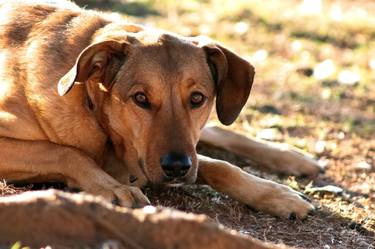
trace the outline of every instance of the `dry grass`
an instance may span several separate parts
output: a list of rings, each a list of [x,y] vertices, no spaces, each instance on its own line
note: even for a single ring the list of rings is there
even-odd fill
[[[322,12],[306,14],[301,9],[300,1],[269,0],[237,1],[211,0],[200,1],[188,0],[179,2],[164,0],[145,0],[140,2],[132,2],[132,13],[146,15],[142,18],[130,16],[131,20],[188,35],[205,34],[213,37],[233,48],[254,64],[257,72],[256,79],[248,105],[231,129],[252,136],[264,137],[272,141],[285,142],[312,153],[326,166],[326,172],[312,180],[278,176],[255,170],[256,165],[214,148],[201,147],[200,150],[209,155],[231,161],[262,177],[285,183],[303,192],[307,186],[335,185],[344,189],[343,194],[310,194],[319,212],[305,221],[293,221],[278,219],[268,215],[256,212],[224,195],[204,186],[195,187],[189,186],[176,189],[147,189],[146,192],[154,204],[174,207],[196,213],[204,213],[228,227],[264,240],[287,244],[302,248],[375,248],[375,60],[375,4],[371,1],[324,1]],[[361,78],[354,84],[341,84],[339,78],[345,70]],[[0,183],[0,194],[12,194],[23,189],[15,189]],[[323,65],[319,76],[319,64]],[[334,69],[329,73],[329,66]]]
[[[317,208],[317,212],[306,220],[302,221],[285,220],[273,217],[269,215],[257,212],[223,194],[217,192],[206,186],[187,186],[179,189],[147,189],[147,193],[154,204],[159,205],[173,207],[190,212],[207,214],[212,218],[230,228],[263,240],[295,246],[299,248],[374,248],[374,220],[370,198],[356,193],[348,193],[346,189],[343,194],[338,195],[330,194],[317,194],[309,196]],[[249,167],[247,162],[216,148],[210,148],[204,146],[199,149],[207,154],[227,160],[242,166],[248,171],[259,176],[294,186],[301,191],[312,181],[308,179],[295,179],[291,177],[280,177],[269,173],[265,173]],[[337,184],[326,176],[322,174],[311,183],[315,185]],[[361,202],[367,203],[361,206]]]
[[[14,187],[13,185],[9,185],[4,181],[0,181],[0,196],[5,196],[17,194],[21,193],[28,190],[30,189],[27,187]]]
[[[161,15],[135,20],[188,35],[203,33],[219,40],[231,47],[255,64],[257,73],[256,80],[248,105],[232,129],[250,136],[265,137],[273,141],[286,142],[314,154],[326,167],[326,172],[312,181],[304,179],[280,178],[274,175],[258,172],[258,175],[291,185],[304,192],[306,185],[315,186],[333,185],[343,187],[343,195],[310,195],[319,209],[317,214],[304,222],[285,221],[251,211],[243,205],[211,190],[207,198],[207,189],[181,190],[171,190],[163,200],[154,199],[156,203],[207,214],[228,226],[261,239],[284,243],[304,248],[375,248],[375,214],[375,117],[375,69],[373,64],[375,57],[375,5],[370,1],[353,2],[349,1],[325,1],[320,12],[307,14],[302,12],[301,1],[235,1],[212,0],[208,1],[187,1],[177,6],[165,1],[155,1]],[[352,85],[342,84],[339,79],[345,69],[360,77],[360,81]],[[207,154],[229,160],[237,164],[248,165],[223,152],[208,150]],[[327,73],[325,77],[319,76],[318,64],[324,65],[319,70]],[[333,69],[331,73],[327,72],[330,63]]]

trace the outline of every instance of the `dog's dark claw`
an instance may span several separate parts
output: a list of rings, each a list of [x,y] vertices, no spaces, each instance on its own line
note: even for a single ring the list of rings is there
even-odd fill
[[[297,218],[296,213],[292,212],[289,217],[290,220],[296,220]]]
[[[310,211],[309,209],[308,215],[311,216],[312,216],[316,214],[316,210],[315,209],[311,209]]]
[[[120,201],[118,197],[116,195],[112,200],[111,202],[113,205],[120,206]]]
[[[306,201],[310,203],[312,202],[310,198],[305,195],[301,193],[299,193],[299,196]]]
[[[135,183],[133,182],[137,181],[138,178],[136,176],[132,175],[129,176],[129,182],[131,183]]]

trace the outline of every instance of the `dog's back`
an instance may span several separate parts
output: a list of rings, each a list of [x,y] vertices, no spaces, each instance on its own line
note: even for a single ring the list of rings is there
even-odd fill
[[[89,45],[95,32],[110,22],[98,12],[81,10],[71,2],[65,1],[37,1],[0,1],[0,136],[12,137],[20,139],[33,140],[50,140],[61,143],[75,144],[75,141],[67,141],[77,136],[68,131],[72,129],[71,125],[63,122],[65,115],[81,117],[85,121],[84,112],[76,106],[82,100],[73,94],[64,98],[59,98],[57,92],[57,84],[60,78],[71,68],[80,52]],[[54,127],[61,127],[58,129],[67,131],[56,134]],[[67,138],[63,138],[60,134],[66,134]],[[75,108],[68,107],[76,104]],[[56,115],[62,118],[55,119]]]
[[[65,1],[61,1],[60,4],[54,3],[49,3],[52,1],[19,1],[0,1],[0,23],[1,27],[0,32],[0,44],[1,48],[21,47],[29,40],[36,37],[38,31],[47,31],[46,26],[58,25],[62,25],[67,22],[67,18],[72,18],[78,15],[79,8],[71,3]]]
[[[95,12],[81,10],[71,2],[61,1],[58,4],[53,1],[38,1],[38,5],[33,1],[3,1],[0,5],[0,48],[11,52],[21,64],[45,64],[45,69],[50,73],[61,67],[68,68],[73,64],[76,57],[90,42],[93,35],[98,29],[109,23]],[[53,69],[48,70],[48,66],[53,66]],[[68,63],[68,67],[64,66]],[[54,65],[47,65],[52,63]],[[44,68],[39,66],[37,68]]]

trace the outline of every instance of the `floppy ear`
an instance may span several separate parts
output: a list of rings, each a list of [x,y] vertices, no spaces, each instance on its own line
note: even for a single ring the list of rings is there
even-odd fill
[[[248,62],[233,52],[217,44],[213,43],[209,44],[202,45],[207,57],[207,62],[216,85],[217,96],[216,101],[216,108],[219,120],[226,125],[232,124],[239,114],[246,103],[249,96],[253,81],[255,72],[254,71],[254,67]]]
[[[105,41],[93,44],[84,49],[78,56],[74,65],[58,82],[58,94],[62,96],[69,92],[73,86],[75,82],[84,82],[90,78],[97,78],[103,85],[106,89],[110,89],[115,79],[117,73],[124,61],[125,57],[125,51],[128,44],[110,40]]]

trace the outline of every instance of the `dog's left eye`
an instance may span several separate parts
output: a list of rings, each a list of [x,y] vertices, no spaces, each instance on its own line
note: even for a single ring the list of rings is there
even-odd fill
[[[202,106],[206,99],[206,98],[202,93],[198,92],[193,92],[191,95],[190,99],[190,103],[192,108],[197,108],[201,106]]]
[[[149,109],[151,106],[151,105],[147,97],[144,93],[140,92],[137,92],[133,97],[134,102],[139,106],[145,109]]]

